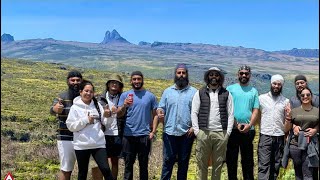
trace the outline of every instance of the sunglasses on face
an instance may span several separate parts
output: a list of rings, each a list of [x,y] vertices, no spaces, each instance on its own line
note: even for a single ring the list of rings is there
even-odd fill
[[[209,76],[212,77],[219,77],[221,75],[218,73],[210,73]]]
[[[300,97],[310,97],[311,95],[311,93],[308,93],[304,94],[300,94]]]
[[[184,71],[179,71],[177,72],[176,73],[176,74],[181,75],[185,75],[187,73]]]
[[[239,72],[239,75],[243,76],[243,75],[247,76],[251,73],[247,72]]]
[[[110,81],[110,84],[120,85],[121,84],[117,81]]]

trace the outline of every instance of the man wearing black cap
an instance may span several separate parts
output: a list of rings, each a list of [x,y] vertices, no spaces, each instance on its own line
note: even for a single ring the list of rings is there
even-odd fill
[[[178,64],[175,69],[175,76],[173,85],[164,90],[157,110],[160,121],[163,121],[163,161],[161,177],[162,180],[167,180],[171,179],[173,167],[176,161],[178,161],[177,180],[183,180],[187,179],[188,168],[192,147],[194,140],[194,135],[191,123],[191,105],[192,99],[197,89],[189,85],[188,70],[187,66],[184,64]]]
[[[294,83],[295,81],[296,95],[296,96],[291,97],[290,100],[291,109],[301,106],[300,96],[299,96],[301,92],[304,88],[308,86],[308,83],[306,77],[303,75],[297,75],[295,78]],[[313,95],[312,98],[312,105],[318,108],[319,108],[319,96]]]
[[[251,76],[251,69],[248,65],[244,65],[239,68],[238,73],[238,77],[239,83],[231,85],[226,88],[232,95],[234,104],[234,126],[228,141],[227,149],[226,160],[228,171],[228,180],[236,180],[237,178],[238,152],[240,147],[243,179],[248,180],[254,180],[253,171],[254,164],[253,155],[253,140],[255,136],[255,132],[254,127],[256,120],[258,116],[259,108],[259,104],[258,91],[253,86],[249,85],[249,81]]]
[[[57,139],[58,139],[57,144],[59,153],[60,163],[60,171],[59,180],[69,180],[76,160],[76,156],[72,142],[73,140],[73,133],[69,131],[66,125],[66,120],[69,113],[70,108],[73,103],[73,99],[80,94],[79,90],[79,86],[82,81],[82,76],[79,71],[73,70],[68,73],[67,80],[68,90],[59,94],[59,96],[53,100],[52,106],[50,108],[50,114],[55,115],[59,123],[59,127],[57,131],[58,132]]]
[[[143,74],[139,71],[134,71],[131,75],[131,81],[132,89],[121,94],[119,102],[118,112],[119,117],[123,116],[126,112],[123,140],[123,153],[125,160],[124,180],[133,180],[133,166],[135,162],[136,156],[138,155],[139,164],[140,170],[140,180],[148,180],[148,162],[151,145],[151,141],[154,137],[156,130],[153,126],[153,122],[157,122],[156,109],[158,105],[157,100],[155,95],[149,91],[145,90],[143,86],[144,83],[143,78]]]

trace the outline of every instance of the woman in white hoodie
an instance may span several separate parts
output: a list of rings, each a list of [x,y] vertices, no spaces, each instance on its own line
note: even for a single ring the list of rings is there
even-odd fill
[[[84,80],[80,85],[80,96],[76,97],[73,101],[66,123],[69,130],[74,133],[73,142],[75,151],[78,165],[78,180],[87,180],[88,167],[91,154],[96,162],[105,179],[109,180],[113,180],[111,173],[108,163],[105,161],[107,158],[105,137],[102,129],[106,123],[101,113],[104,113],[103,107],[97,101],[94,97],[94,87],[90,81]]]

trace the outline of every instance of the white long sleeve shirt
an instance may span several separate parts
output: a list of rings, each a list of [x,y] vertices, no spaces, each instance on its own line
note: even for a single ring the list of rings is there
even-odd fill
[[[285,112],[285,106],[289,103],[289,99],[285,98],[284,96],[280,94],[279,96],[273,97],[271,93],[272,92],[268,92],[259,96],[260,108],[261,112],[261,116],[260,133],[265,135],[276,136],[281,136],[285,134],[284,132]]]
[[[218,95],[219,89],[214,92],[210,89],[209,91],[210,101],[210,109],[209,120],[207,130],[214,131],[223,131],[221,121],[219,108]],[[199,131],[198,117],[200,106],[200,100],[199,89],[195,94],[192,101],[192,107],[191,114],[192,126],[194,130],[195,135],[197,135]],[[231,93],[229,93],[227,103],[228,119],[227,134],[230,135],[232,130],[234,121],[234,117],[233,113],[234,113],[233,103],[233,99]]]
[[[106,129],[104,133],[106,135],[113,136],[117,136],[119,134],[118,131],[117,114],[112,114],[111,116],[107,118],[107,117],[104,118],[106,122]],[[108,105],[111,112],[112,106],[117,106],[118,100],[119,100],[119,96],[118,96],[111,98],[109,96],[109,92],[106,93],[106,98],[108,102]]]
[[[98,103],[100,109],[101,115],[100,120],[96,118],[93,124],[89,124],[88,112],[91,115],[100,116],[95,106],[93,101],[88,105],[82,101],[80,95],[73,100],[73,104],[70,109],[66,122],[68,129],[74,134],[73,141],[74,149],[77,150],[93,149],[100,148],[105,148],[106,143],[104,133],[101,129],[101,121],[105,126],[106,122],[104,121],[103,114],[104,111],[102,106]]]

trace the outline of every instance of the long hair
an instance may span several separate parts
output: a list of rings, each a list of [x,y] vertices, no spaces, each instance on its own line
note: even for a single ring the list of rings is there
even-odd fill
[[[209,74],[211,71],[215,71],[213,70],[209,70],[205,72],[204,77],[204,81],[208,86],[210,82],[209,81]],[[225,78],[224,74],[220,71],[216,71],[219,73],[220,77],[221,81],[220,79],[219,86],[222,87],[223,87],[224,80]]]

